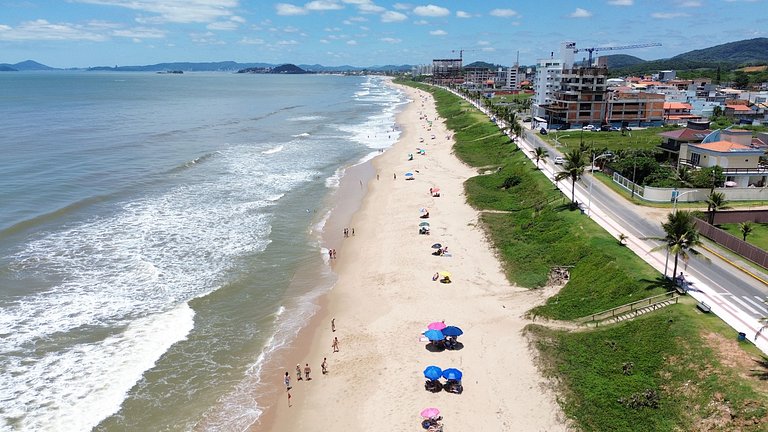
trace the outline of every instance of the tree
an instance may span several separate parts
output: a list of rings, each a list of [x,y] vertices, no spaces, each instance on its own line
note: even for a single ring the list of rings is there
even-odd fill
[[[737,88],[746,88],[749,84],[749,78],[747,74],[741,71],[737,71],[734,76],[734,86]]]
[[[742,234],[743,238],[743,242],[744,240],[746,242],[748,235],[752,233],[753,229],[753,227],[752,222],[748,221],[743,222],[739,223],[739,229]]]
[[[714,105],[712,117],[714,117],[714,118],[722,116],[724,113],[722,108],[720,105],[716,105],[715,107]]]
[[[539,167],[539,162],[542,161],[546,161],[549,155],[547,151],[547,150],[542,147],[536,147],[533,153],[534,159],[536,163],[536,168],[538,171]]]
[[[577,148],[565,154],[565,163],[563,164],[564,170],[559,172],[555,176],[555,180],[558,181],[564,179],[571,179],[572,185],[572,191],[571,202],[573,207],[576,207],[575,194],[575,184],[582,176],[586,167],[586,162],[583,154]]]
[[[689,211],[678,211],[668,214],[667,222],[663,223],[662,227],[665,233],[665,237],[660,239],[666,243],[653,250],[665,249],[674,254],[673,278],[677,273],[678,265],[678,261],[681,256],[685,262],[688,258],[687,251],[692,251],[694,247],[702,244],[699,238],[699,234],[696,228],[693,214]]]
[[[705,201],[707,202],[709,215],[708,216],[708,223],[713,226],[716,212],[726,208],[727,201],[723,192],[711,192]]]

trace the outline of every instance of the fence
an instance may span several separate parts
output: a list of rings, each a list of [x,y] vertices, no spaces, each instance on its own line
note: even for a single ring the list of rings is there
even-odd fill
[[[765,251],[738,238],[716,227],[711,225],[700,219],[695,219],[696,226],[700,234],[708,238],[718,244],[729,249],[739,255],[761,266],[768,267],[768,252]]]
[[[613,181],[623,187],[628,191],[632,191],[634,186],[634,194],[642,198],[644,194],[644,187],[639,185],[634,184],[632,181],[622,176],[617,172],[613,172]]]
[[[730,210],[728,211],[719,211],[715,213],[714,224],[716,225],[728,223],[738,223],[748,221],[759,223],[768,223],[768,210]]]
[[[677,303],[678,296],[675,292],[671,291],[666,293],[661,294],[613,308],[608,310],[596,313],[580,319],[578,321],[588,325],[628,313],[659,303],[665,302],[669,300],[673,300]]]

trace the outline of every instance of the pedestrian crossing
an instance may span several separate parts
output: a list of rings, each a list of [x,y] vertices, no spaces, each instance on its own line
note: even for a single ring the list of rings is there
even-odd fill
[[[743,295],[739,296],[728,293],[721,293],[720,295],[726,300],[732,300],[739,304],[744,309],[756,317],[768,317],[768,304],[766,304],[766,299],[762,297],[753,295]]]

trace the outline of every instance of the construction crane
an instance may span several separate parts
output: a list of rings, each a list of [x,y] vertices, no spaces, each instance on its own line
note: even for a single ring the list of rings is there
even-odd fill
[[[592,66],[593,57],[593,53],[597,51],[620,50],[652,47],[657,47],[663,45],[660,43],[650,43],[629,45],[625,46],[609,47],[600,47],[580,48],[576,48],[575,43],[568,45],[568,48],[573,48],[573,53],[584,52],[584,51],[588,52],[588,66]]]
[[[452,53],[459,52],[460,56],[459,55],[460,60],[463,60],[463,54],[464,52],[468,52],[479,51],[476,49],[460,49],[458,50],[451,50]]]

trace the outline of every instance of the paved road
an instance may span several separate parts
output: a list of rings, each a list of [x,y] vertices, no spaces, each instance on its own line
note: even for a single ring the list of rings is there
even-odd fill
[[[747,338],[768,355],[768,330],[764,331],[760,318],[768,317],[768,306],[765,302],[768,297],[768,286],[712,253],[702,251],[700,257],[692,254],[687,264],[680,262],[678,272],[683,271],[690,287],[689,294],[697,300],[710,306],[712,311],[737,331],[745,333]],[[649,217],[645,209],[629,202],[599,181],[593,181],[592,176],[586,175],[576,186],[576,198],[579,202],[591,204],[586,210],[591,218],[616,237],[621,233],[628,235],[627,246],[641,258],[661,272],[665,271],[666,251],[650,251],[662,243],[651,238],[664,236],[659,220]],[[544,164],[540,164],[542,170],[551,180],[560,168],[551,161],[560,153],[538,137],[535,132],[525,131],[523,140],[518,140],[517,144],[530,158],[534,146],[545,146],[552,157]],[[561,181],[556,184],[567,197],[571,195],[571,181]],[[674,256],[669,256],[668,275],[672,272]],[[592,191],[588,189],[592,182]]]

